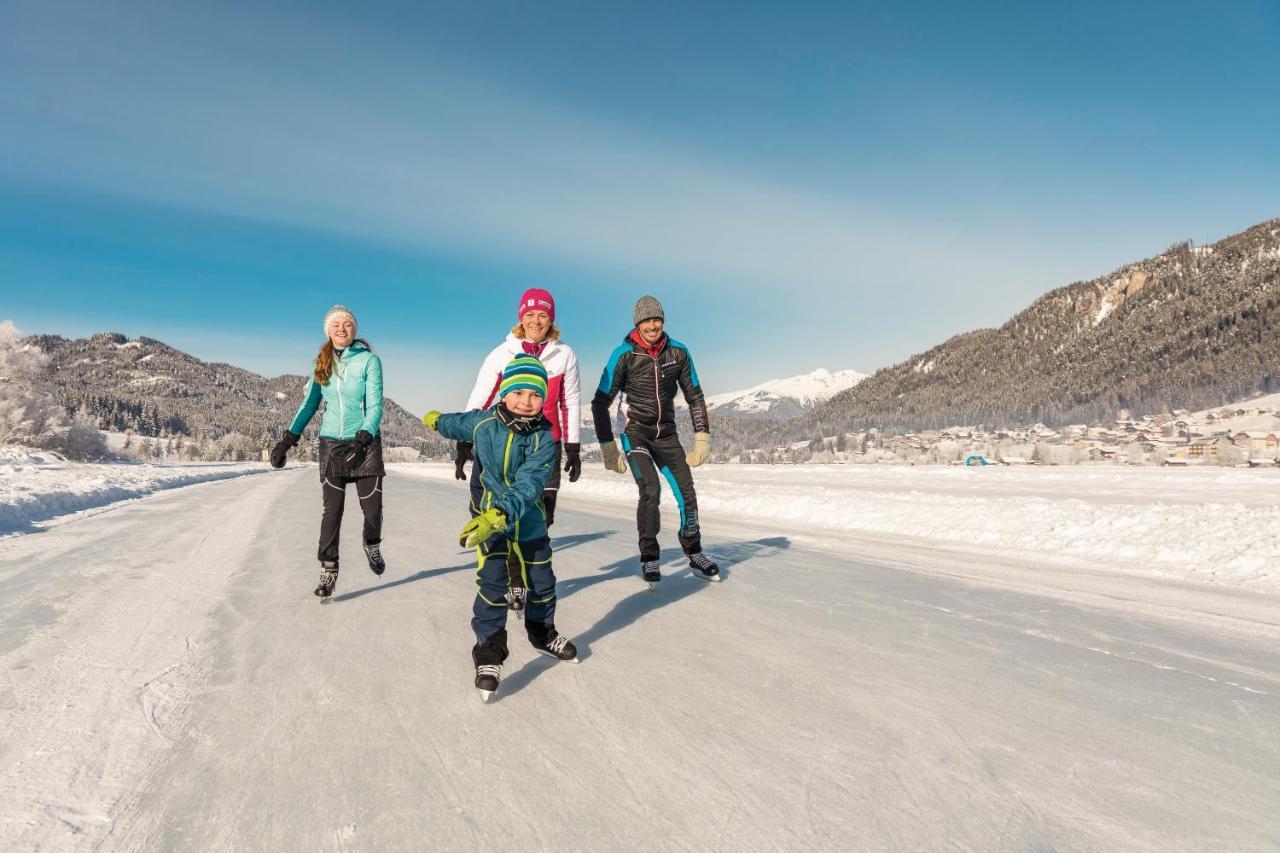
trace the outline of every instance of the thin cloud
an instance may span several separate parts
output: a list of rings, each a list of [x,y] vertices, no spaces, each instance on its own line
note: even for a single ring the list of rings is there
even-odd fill
[[[786,283],[845,290],[870,282],[942,274],[920,251],[918,233],[854,202],[723,169],[661,140],[536,101],[436,59],[377,54],[327,31],[292,37],[270,20],[234,21],[253,38],[153,11],[142,17],[93,8],[43,15],[34,6],[11,33],[0,68],[10,83],[0,97],[21,118],[0,144],[14,174],[183,206],[282,222],[423,248],[510,258],[529,256],[589,268],[671,276],[729,287]],[[948,247],[947,268],[962,264],[963,243]]]

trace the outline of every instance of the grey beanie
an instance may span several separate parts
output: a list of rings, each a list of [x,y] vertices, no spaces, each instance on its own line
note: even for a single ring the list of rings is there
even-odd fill
[[[633,315],[634,325],[638,326],[643,321],[655,318],[665,320],[663,308],[658,299],[649,295],[644,295],[636,302]]]
[[[358,332],[358,322],[353,312],[343,305],[337,304],[328,309],[324,317],[323,330],[325,335],[328,336],[328,325],[331,319],[337,315],[346,315],[350,318],[354,327],[353,331],[353,335]]]

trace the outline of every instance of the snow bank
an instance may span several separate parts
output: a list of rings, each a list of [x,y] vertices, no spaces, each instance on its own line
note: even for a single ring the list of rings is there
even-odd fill
[[[799,466],[711,465],[695,472],[700,512],[720,524],[740,518],[757,526],[774,523],[787,532],[868,534],[929,540],[960,548],[1119,571],[1280,592],[1280,472],[1264,470],[1056,467],[990,468],[814,465]],[[630,478],[590,467],[577,484],[562,483],[567,506],[582,498],[623,503],[635,501],[635,487]],[[452,465],[395,465],[395,474],[452,480]],[[664,489],[663,503],[674,513],[674,502]]]
[[[65,515],[147,495],[158,491],[202,482],[265,472],[268,468],[261,463],[201,463],[167,464],[81,463],[67,461],[56,453],[0,446],[0,537],[34,530],[37,524]]]

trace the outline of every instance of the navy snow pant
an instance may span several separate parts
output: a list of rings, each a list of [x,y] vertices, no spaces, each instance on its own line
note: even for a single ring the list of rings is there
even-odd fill
[[[477,642],[475,653],[477,663],[501,663],[507,656],[506,638],[507,594],[513,580],[508,569],[509,556],[521,575],[517,581],[528,590],[525,611],[526,628],[536,645],[535,633],[545,636],[547,629],[553,627],[556,605],[556,580],[552,565],[552,551],[549,536],[518,543],[503,534],[497,534],[479,547],[479,567],[477,571],[477,594],[474,600],[472,626]],[[497,659],[480,659],[481,650],[489,648]]]
[[[685,452],[676,434],[646,440],[629,432],[622,435],[621,442],[631,471],[639,489],[637,516],[641,562],[660,560],[660,549],[657,537],[660,530],[660,509],[661,481],[666,480],[673,492],[680,514],[679,542],[686,555],[696,554],[702,550],[696,497],[691,472],[686,460]]]

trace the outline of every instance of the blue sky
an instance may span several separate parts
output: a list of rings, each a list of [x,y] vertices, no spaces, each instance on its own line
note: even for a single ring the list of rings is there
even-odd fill
[[[1276,3],[881,4],[609,3],[250,4],[0,2],[0,315],[27,331],[82,335],[104,329],[159,338],[194,354],[272,375],[304,372],[320,341],[320,317],[334,301],[350,305],[386,363],[389,393],[414,410],[460,406],[482,357],[509,328],[520,291],[537,284],[555,292],[566,338],[579,352],[589,387],[630,322],[633,299],[650,292],[666,303],[670,331],[691,347],[711,394],[819,367],[869,370],[896,362],[970,328],[999,324],[1049,288],[1102,274],[1186,238],[1205,243],[1280,214],[1280,76],[1274,60],[1280,17]]]

